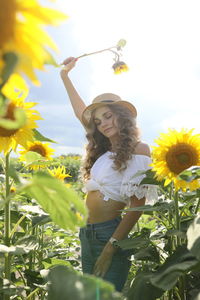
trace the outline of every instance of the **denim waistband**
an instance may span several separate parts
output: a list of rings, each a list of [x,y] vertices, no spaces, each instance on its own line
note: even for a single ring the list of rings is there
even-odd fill
[[[90,224],[91,223],[85,224],[87,225],[83,228],[90,229],[105,228],[111,225],[114,225],[120,222],[122,218],[120,217],[122,216],[119,216],[115,218],[114,219],[103,222],[94,223]]]

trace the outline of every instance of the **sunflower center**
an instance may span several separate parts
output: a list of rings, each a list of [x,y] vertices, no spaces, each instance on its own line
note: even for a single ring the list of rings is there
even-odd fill
[[[8,0],[10,1],[0,1],[1,6],[0,13],[0,26],[1,30],[0,41],[0,48],[2,49],[5,44],[6,43],[10,41],[13,38],[14,34],[16,11],[16,1],[12,0]]]
[[[46,157],[46,150],[40,145],[34,145],[30,147],[29,150],[30,151],[36,152],[41,155],[41,156]]]
[[[15,108],[16,108],[14,104],[13,103],[9,103],[7,107],[7,111],[4,117],[1,118],[5,119],[10,120],[15,120],[14,113]],[[3,137],[10,137],[16,133],[19,129],[7,129],[1,126],[0,127],[0,136]]]
[[[183,143],[179,143],[179,144],[172,146],[169,150],[166,155],[166,160],[168,167],[173,173],[178,174],[182,172],[184,170],[188,168],[197,164],[198,160],[198,154],[195,148],[188,144]]]

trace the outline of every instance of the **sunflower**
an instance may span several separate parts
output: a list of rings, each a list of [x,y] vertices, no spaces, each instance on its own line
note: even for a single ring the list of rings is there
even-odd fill
[[[36,105],[36,103],[30,102],[23,102],[24,98],[23,94],[19,97],[13,97],[13,99],[7,100],[4,107],[4,113],[2,117],[1,115],[0,122],[1,120],[0,127],[0,152],[3,151],[5,155],[11,150],[15,151],[18,145],[23,145],[21,146],[26,147],[28,141],[33,141],[33,133],[32,129],[36,128],[38,127],[35,121],[42,119],[38,111],[32,109],[32,107]],[[10,128],[4,125],[5,122],[9,123],[10,122],[14,122],[18,121],[17,126]],[[25,118],[21,121],[22,116]],[[16,117],[18,116],[20,111],[20,117]]]
[[[25,81],[19,74],[13,73],[13,75],[12,73],[4,86],[2,87],[1,92],[7,99],[9,99],[13,100],[19,97],[20,97],[21,101],[24,101],[28,95],[29,91],[29,89]]]
[[[114,69],[114,73],[117,74],[121,74],[119,73],[125,72],[129,70],[127,65],[123,62],[122,61],[118,61],[111,67]]]
[[[36,76],[34,69],[44,70],[44,63],[54,63],[53,59],[50,53],[46,48],[49,47],[57,51],[57,47],[50,37],[41,27],[45,25],[57,25],[60,21],[65,20],[67,16],[60,12],[40,5],[37,0],[24,1],[18,0],[0,0],[0,26],[1,30],[0,39],[0,72],[1,74],[5,63],[4,59],[7,53],[13,53],[17,55],[18,61],[14,71],[18,73],[24,72],[28,76],[30,80],[37,84],[39,83]]]
[[[169,130],[169,132],[165,134],[161,134],[160,138],[155,141],[158,145],[153,147],[152,155],[153,161],[152,165],[153,169],[156,173],[156,177],[159,181],[164,180],[166,185],[173,182],[176,190],[181,189],[185,191],[188,189],[192,191],[198,189],[200,185],[200,183],[198,179],[188,182],[180,179],[179,174],[186,169],[190,168],[192,166],[200,166],[200,134],[193,134],[193,129],[191,130],[182,129],[179,133],[175,130]]]
[[[35,152],[41,155],[41,164],[40,161],[36,164],[33,163],[29,165],[29,168],[36,170],[40,168],[45,168],[46,166],[46,164],[42,163],[45,161],[52,160],[52,156],[54,153],[54,149],[53,149],[49,147],[49,143],[43,143],[39,141],[35,141],[31,142],[28,142],[26,147],[21,151],[18,152],[21,154],[21,155],[19,159],[20,161],[24,161],[26,160],[25,155],[27,153],[31,151],[31,152]]]
[[[63,166],[59,166],[59,167],[51,169],[48,169],[48,171],[50,174],[51,175],[54,177],[58,178],[59,180],[63,180],[68,177],[73,177],[71,176],[67,173],[65,173],[65,167]]]

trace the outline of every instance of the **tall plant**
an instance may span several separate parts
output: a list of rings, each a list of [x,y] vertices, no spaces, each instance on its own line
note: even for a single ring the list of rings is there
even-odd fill
[[[7,1],[0,1],[1,6],[0,19],[0,151],[2,155],[2,173],[0,177],[0,226],[3,233],[0,237],[0,298],[5,300],[14,299],[24,299],[28,300],[39,299],[65,299],[70,296],[81,297],[85,292],[85,299],[93,298],[100,299],[120,299],[120,295],[114,291],[114,287],[100,280],[81,275],[71,269],[72,264],[65,259],[71,254],[57,250],[56,241],[60,243],[70,230],[76,230],[77,226],[84,226],[87,214],[84,203],[75,191],[66,186],[63,179],[69,175],[65,173],[65,168],[61,166],[56,169],[46,169],[50,165],[53,152],[48,143],[53,141],[43,136],[37,129],[37,122],[41,117],[34,107],[37,104],[27,101],[29,90],[22,75],[26,75],[34,84],[40,84],[34,70],[44,70],[45,64],[57,65],[48,48],[57,49],[55,44],[43,28],[44,25],[56,25],[67,17],[62,13],[40,5],[37,0],[28,1],[14,0]],[[10,159],[10,153],[19,154],[19,149],[21,153],[21,161],[25,164],[19,172],[15,170]],[[64,278],[65,282],[57,289],[58,285]],[[31,172],[23,172],[26,167]],[[50,249],[58,254],[51,254]],[[51,227],[52,234],[49,232]],[[54,237],[55,241],[50,240]]]
[[[200,201],[200,134],[193,134],[192,130],[183,130],[180,132],[171,129],[167,134],[162,134],[157,141],[158,146],[154,147],[152,153],[153,160],[152,169],[146,172],[146,176],[140,184],[153,184],[158,186],[158,201],[153,205],[146,205],[142,207],[130,210],[139,210],[151,215],[151,219],[155,219],[157,222],[153,232],[144,228],[141,232],[135,233],[131,239],[125,240],[118,243],[122,248],[133,249],[134,259],[139,262],[145,262],[138,271],[133,281],[128,295],[128,299],[140,300],[141,299],[151,300],[158,299],[180,300],[193,299],[197,296],[200,289],[200,259],[199,255],[200,239],[199,223],[200,219],[199,211]]]

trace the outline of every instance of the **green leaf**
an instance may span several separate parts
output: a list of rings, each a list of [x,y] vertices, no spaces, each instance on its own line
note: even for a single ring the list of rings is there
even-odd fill
[[[142,272],[137,275],[136,276],[128,292],[128,300],[151,300],[160,299],[164,292],[162,289],[156,287],[151,284],[150,279],[153,274],[153,273]]]
[[[31,197],[37,200],[42,207],[50,216],[53,221],[63,229],[70,229],[74,230],[76,226],[84,226],[85,222],[86,210],[84,203],[79,197],[77,193],[73,190],[68,188],[59,180],[46,173],[42,172],[37,172],[33,177],[31,182],[27,185],[23,187],[22,191],[27,193]]]
[[[159,253],[157,249],[154,245],[151,245],[146,248],[141,248],[140,252],[134,253],[134,259],[137,260],[146,260],[154,262],[159,263],[160,261]]]
[[[149,169],[144,171],[140,171],[136,172],[132,177],[131,175],[131,179],[137,178],[139,176],[145,175],[145,179],[144,177],[140,183],[140,185],[143,184],[148,184],[159,185],[162,183],[158,181],[155,178],[155,172],[151,170],[153,169]]]
[[[6,52],[8,53],[4,54],[3,58],[5,62],[5,65],[2,72],[2,84],[0,86],[0,90],[2,87],[6,82],[12,73],[13,73],[18,60],[18,56],[13,52]]]
[[[23,155],[23,159],[27,164],[31,164],[36,161],[42,158],[42,157],[43,156],[38,153],[33,151],[29,151]]]
[[[170,204],[166,203],[162,203],[158,204],[157,203],[154,205],[147,205],[131,208],[126,209],[125,211],[137,211],[150,212],[157,211],[159,212],[163,211],[167,211],[171,209],[171,208]]]
[[[52,268],[53,266],[64,265],[62,266],[67,266],[69,268],[73,268],[70,262],[65,260],[54,258],[48,258],[42,261],[43,266],[44,264],[45,269]]]
[[[45,160],[43,156],[36,152],[32,151],[29,151],[23,155],[23,160],[26,168],[32,168],[30,167],[34,168],[35,166],[39,166],[43,167],[48,166],[51,164],[51,161]]]
[[[99,278],[93,276],[87,275],[78,275],[75,271],[71,270],[65,266],[56,266],[51,269],[50,270],[47,277],[48,283],[48,295],[47,300],[53,300],[57,299],[62,300],[70,299],[79,300],[88,299],[88,300],[92,299],[111,300],[121,300],[122,298],[120,293],[114,291],[114,286],[107,282]]]
[[[117,245],[121,247],[121,248],[125,250],[132,249],[137,249],[141,247],[147,247],[149,245],[150,241],[149,239],[142,237],[138,237],[136,238],[130,238],[122,240],[118,242],[117,241]]]
[[[17,173],[13,165],[11,163],[9,166],[9,171],[8,172],[9,176],[13,179],[16,184],[20,184],[20,179],[18,173],[18,171]]]
[[[166,236],[169,236],[167,237],[172,236],[177,236],[183,238],[187,237],[186,236],[185,233],[180,230],[174,229],[170,229],[172,230],[168,230],[166,233]]]
[[[5,116],[6,108],[5,110],[6,106],[5,104],[6,98],[2,93],[1,95],[1,87],[0,89],[0,116],[1,118],[4,114]]]
[[[126,250],[127,249],[140,249],[146,247],[150,244],[149,236],[150,234],[150,230],[144,227],[140,233],[134,233],[136,234],[132,237],[122,240],[118,242],[117,241],[117,245],[121,247],[121,248]]]
[[[35,249],[39,246],[38,241],[37,243],[37,238],[33,236],[26,236],[21,239],[20,238],[14,246],[12,246],[8,247],[4,245],[0,245],[0,253],[8,253],[14,255],[21,255],[26,254]]]
[[[15,244],[13,245],[17,246],[20,246],[30,250],[34,250],[35,249],[39,246],[37,236],[29,235],[30,236],[25,236],[22,238],[17,240]]]
[[[169,257],[168,257],[163,265],[159,268],[157,270],[152,276],[150,280],[152,284],[161,289],[165,290],[170,290],[176,283],[179,277],[190,271],[194,267],[199,263],[197,259],[189,252],[185,246],[180,246],[180,247],[176,249],[174,253]]]
[[[23,213],[16,210],[11,210],[10,215],[11,215],[10,218],[12,224],[16,224],[20,218],[24,215]],[[20,224],[20,228],[21,226],[25,231],[26,226],[27,226],[25,218]]]
[[[54,143],[58,143],[42,135],[38,130],[34,129],[33,130],[35,140],[42,141],[43,141]]]
[[[199,261],[200,259],[200,217],[199,215],[189,227],[187,232],[188,248],[191,252],[192,254],[196,256]]]
[[[43,215],[41,216],[36,216],[32,218],[32,225],[34,226],[39,225],[43,225],[47,223],[52,222],[51,218],[47,215]]]
[[[39,166],[43,168],[46,166],[50,166],[52,162],[48,160],[40,159],[38,160],[26,165],[26,167],[32,168],[30,167],[34,168],[35,166]]]
[[[28,268],[24,270],[24,276],[26,279],[28,287],[29,286],[34,286],[34,285],[42,287],[44,281],[39,271],[32,270]],[[31,300],[32,296],[31,298],[28,299]]]
[[[57,63],[52,55],[49,51],[45,49],[45,52],[48,54],[46,58],[44,63],[48,65],[53,65],[55,67],[60,67],[60,64]]]
[[[185,170],[179,174],[179,178],[184,180],[188,182],[190,182],[196,179],[199,179],[200,177],[200,167],[198,166],[194,166],[192,167],[191,167]]]
[[[146,178],[142,179],[142,182],[141,180],[140,185],[144,184],[159,185],[162,183],[158,181],[154,178],[145,177]]]

